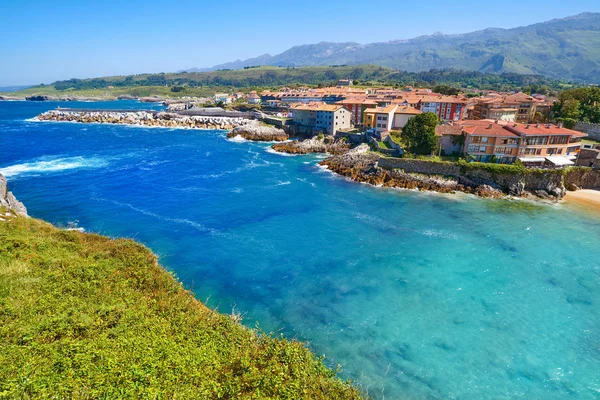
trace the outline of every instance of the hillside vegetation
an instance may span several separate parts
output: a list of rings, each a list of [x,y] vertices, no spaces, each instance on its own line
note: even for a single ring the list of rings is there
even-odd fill
[[[131,240],[113,240],[101,236],[57,229],[41,221],[18,217],[0,221],[0,398],[87,398],[274,399],[357,399],[361,397],[357,390],[341,380],[299,342],[273,338],[247,329],[230,317],[216,313],[199,302],[166,271],[158,265],[156,257],[146,248]]]
[[[336,85],[338,79],[347,78],[354,79],[356,86],[391,86],[402,87],[406,85],[421,87],[431,87],[442,84],[460,88],[506,90],[522,90],[534,86],[544,86],[556,91],[573,86],[538,75],[523,75],[510,73],[496,74],[468,71],[446,70],[433,70],[415,73],[405,72],[375,65],[339,66],[319,66],[295,68],[286,68],[267,66],[234,70],[224,70],[205,72],[190,72],[146,74],[85,79],[72,79],[34,87],[10,94],[23,96],[36,95],[81,95],[111,97],[127,94],[139,97],[153,95],[177,97],[186,96],[207,96],[219,91],[274,89],[283,86],[305,85],[316,86]]]
[[[458,35],[445,35],[440,33],[411,39],[367,44],[325,42],[295,46],[276,56],[265,55],[255,58],[218,65],[215,69],[229,68],[236,69],[252,65],[303,66],[341,64],[376,64],[400,70],[415,72],[433,69],[457,69],[496,73],[540,74],[557,79],[600,83],[600,13],[583,13],[578,15],[511,29],[492,28]]]

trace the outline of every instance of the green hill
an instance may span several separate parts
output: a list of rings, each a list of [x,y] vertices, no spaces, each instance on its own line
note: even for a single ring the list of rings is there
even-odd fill
[[[156,257],[146,248],[131,240],[113,240],[101,236],[57,229],[39,220],[18,217],[4,218],[0,223],[0,398],[90,398],[271,399],[279,398],[342,399],[362,398],[357,390],[341,380],[299,342],[273,338],[247,329],[231,317],[214,312],[195,299],[172,275],[158,265]]]
[[[455,69],[497,73],[541,74],[556,79],[600,83],[600,13],[584,13],[569,17],[512,29],[491,28],[464,34],[446,35],[439,33],[410,39],[368,44],[324,42],[297,46],[275,56],[265,55],[255,58],[218,65],[213,69],[238,69],[250,65],[303,66],[342,64],[375,64],[411,72],[417,72],[432,69]]]
[[[223,70],[203,72],[188,72],[116,76],[88,79],[73,79],[55,82],[50,85],[35,86],[10,95],[17,96],[45,95],[56,96],[68,96],[79,95],[113,97],[126,94],[140,97],[154,95],[175,97],[190,96],[209,96],[218,91],[231,92],[235,91],[299,85],[329,85],[336,84],[338,79],[353,78],[358,85],[383,86],[399,86],[410,85],[422,87],[444,84],[462,88],[506,90],[524,90],[531,85],[544,86],[558,91],[572,85],[539,75],[526,75],[510,73],[495,74],[472,71],[446,70],[433,70],[421,72],[406,72],[376,65],[338,65],[336,66],[316,66],[292,68],[270,66],[254,67],[236,70]]]

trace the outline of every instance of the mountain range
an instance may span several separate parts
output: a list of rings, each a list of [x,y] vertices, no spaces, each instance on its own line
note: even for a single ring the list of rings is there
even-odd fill
[[[295,46],[275,56],[267,54],[245,60],[239,60],[207,68],[191,68],[187,72],[199,72],[223,69],[240,69],[251,66],[278,66],[285,67],[374,64],[411,72],[416,72],[434,69],[455,69],[497,73],[509,72],[524,74],[538,74],[557,79],[594,83],[600,83],[600,13],[583,13],[578,15],[511,29],[491,28],[464,34],[447,35],[439,33],[403,40],[366,44],[352,42],[338,43],[325,42]]]

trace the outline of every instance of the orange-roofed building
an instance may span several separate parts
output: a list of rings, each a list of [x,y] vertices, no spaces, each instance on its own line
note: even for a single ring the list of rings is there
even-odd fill
[[[552,166],[559,167],[573,164],[581,148],[581,139],[588,135],[584,133],[549,124],[520,124],[503,121],[483,120],[467,121],[460,122],[465,140],[464,153],[470,156],[476,161],[485,162],[512,163],[518,160],[527,165],[538,166]]]
[[[290,109],[294,123],[300,130],[314,134],[320,132],[331,135],[335,135],[339,131],[351,128],[351,113],[348,109],[341,105],[320,103],[309,103],[307,104],[291,104]]]
[[[466,110],[466,106],[468,102],[466,98],[459,96],[450,96],[435,94],[422,96],[422,97],[417,106],[417,108],[424,112],[432,112],[438,116],[441,120],[448,121],[459,121],[463,119]]]
[[[377,106],[377,102],[373,100],[366,98],[366,96],[362,96],[364,97],[349,98],[339,101],[334,104],[341,105],[347,108],[351,111],[351,122],[355,125],[363,125],[364,111],[369,108],[374,108]]]
[[[391,130],[398,130],[403,128],[410,118],[422,113],[423,112],[409,106],[401,106],[397,104],[392,104],[385,107],[379,107],[366,109],[364,113],[365,125],[368,128],[372,128],[378,133],[388,132]]]

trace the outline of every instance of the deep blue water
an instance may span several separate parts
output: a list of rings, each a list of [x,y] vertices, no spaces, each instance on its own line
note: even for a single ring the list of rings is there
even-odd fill
[[[65,103],[0,102],[0,172],[8,176],[10,187],[33,215],[63,227],[70,223],[106,235],[131,237],[149,246],[198,297],[222,312],[241,311],[246,324],[304,341],[331,366],[342,365],[342,376],[354,379],[375,398],[443,399],[520,398],[529,399],[600,398],[600,219],[566,206],[538,205],[521,201],[485,200],[463,195],[440,195],[374,188],[344,180],[318,168],[316,156],[287,157],[267,152],[268,144],[228,141],[221,131],[157,129],[95,124],[28,122],[38,113]],[[76,107],[148,108],[147,103],[125,102],[67,104]]]

